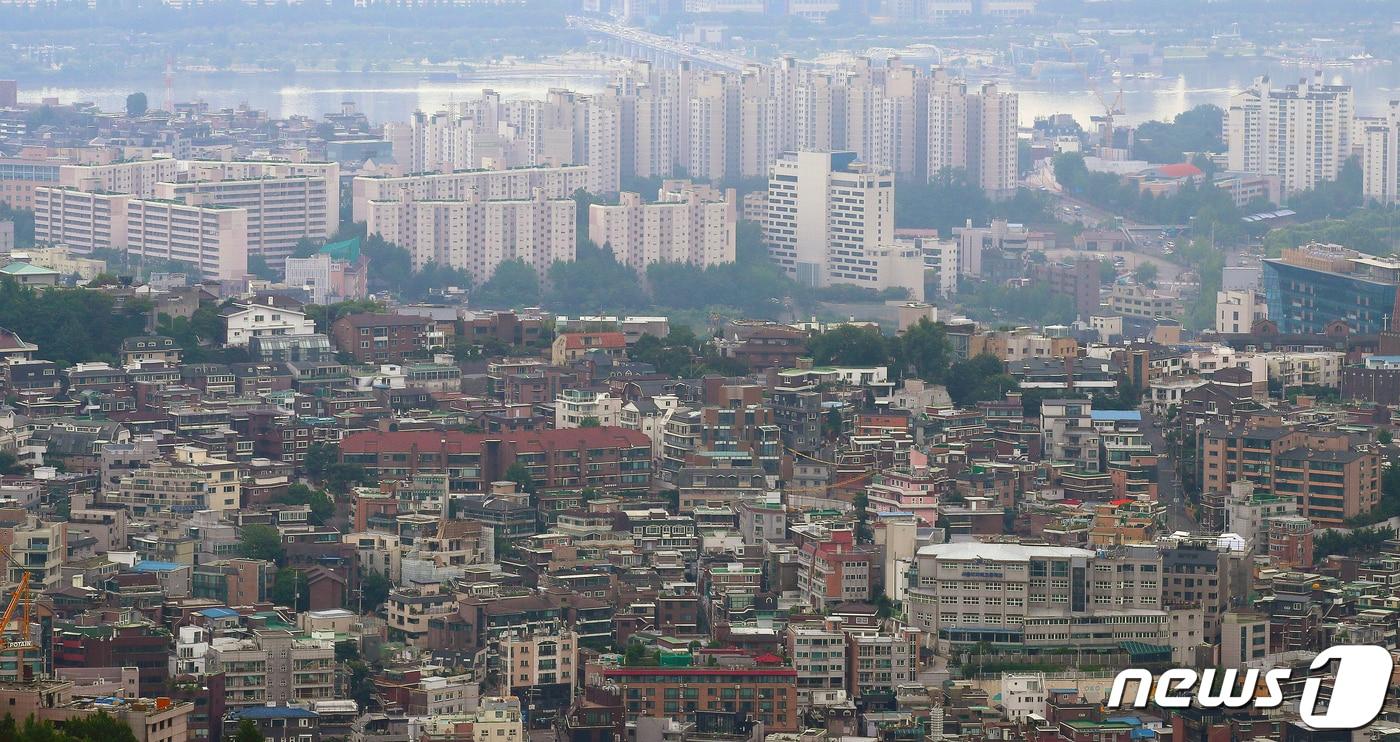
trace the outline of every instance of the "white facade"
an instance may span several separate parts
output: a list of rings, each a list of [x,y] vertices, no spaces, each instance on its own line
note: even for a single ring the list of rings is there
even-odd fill
[[[578,389],[566,389],[555,399],[555,429],[561,429],[582,427],[585,421],[596,421],[600,427],[619,427],[623,399],[612,397],[603,392],[594,392]]]
[[[224,317],[226,325],[226,344],[235,347],[247,347],[250,338],[257,336],[292,335],[315,334],[315,323],[302,312],[293,309],[268,306],[259,304],[250,304],[226,310]]]
[[[1268,306],[1264,297],[1253,291],[1218,291],[1216,302],[1216,332],[1224,334],[1232,334],[1249,333],[1254,322],[1268,317]]]
[[[914,246],[897,244],[894,237],[894,174],[888,169],[870,167],[856,161],[854,152],[801,152],[786,154],[775,163],[769,182],[765,236],[771,258],[802,284],[821,287],[842,284],[862,286],[878,290],[892,286],[905,286],[913,300],[923,300],[923,257]]]
[[[1278,176],[1282,193],[1286,195],[1315,187],[1319,183],[1336,179],[1344,162],[1353,153],[1351,140],[1354,114],[1351,86],[1325,84],[1319,71],[1311,80],[1305,79],[1281,89],[1270,89],[1268,77],[1256,79],[1251,87],[1234,95],[1229,106],[1226,128],[1229,170]]]
[[[1299,387],[1306,385],[1339,388],[1341,371],[1345,364],[1345,354],[1338,352],[1314,351],[1316,352],[1275,352],[1256,354],[1268,360],[1268,379],[1278,381],[1285,389]]]
[[[588,188],[590,176],[588,165],[546,166],[445,173],[432,173],[395,177],[356,177],[352,182],[352,208],[354,221],[368,221],[371,201],[458,201],[475,197],[482,201],[525,200],[533,198],[538,190],[543,192],[546,199],[567,199],[577,190]]]
[[[1368,119],[1359,129],[1363,183],[1363,197],[1368,201],[1375,201],[1383,205],[1393,205],[1400,202],[1400,101],[1392,100],[1385,118]]]

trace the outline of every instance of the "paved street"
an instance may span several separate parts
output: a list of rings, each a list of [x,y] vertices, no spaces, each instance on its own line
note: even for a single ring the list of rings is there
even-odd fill
[[[1142,407],[1144,438],[1158,455],[1158,484],[1159,500],[1167,505],[1167,527],[1171,530],[1195,531],[1200,527],[1187,509],[1187,499],[1182,488],[1176,469],[1175,461],[1168,455],[1168,449],[1164,434],[1165,428],[1155,424],[1166,425],[1166,423],[1152,413],[1149,407],[1145,405]]]

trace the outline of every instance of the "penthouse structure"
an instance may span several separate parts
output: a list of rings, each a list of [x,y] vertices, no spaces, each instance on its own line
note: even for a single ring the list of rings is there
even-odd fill
[[[1113,551],[1093,551],[1071,547],[965,542],[930,545],[918,549],[908,597],[912,625],[928,632],[929,640],[944,650],[986,642],[1006,650],[1032,652],[1073,645],[1088,650],[1110,650],[1127,641],[1166,645],[1168,636],[1167,613],[1161,609],[1161,557],[1153,545],[1122,547]]]

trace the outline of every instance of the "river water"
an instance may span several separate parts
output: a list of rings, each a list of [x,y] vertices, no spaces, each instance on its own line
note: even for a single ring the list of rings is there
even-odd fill
[[[174,88],[176,101],[205,100],[215,109],[245,104],[279,118],[295,115],[317,117],[340,110],[343,101],[351,101],[374,122],[405,120],[415,110],[436,110],[453,101],[469,99],[488,87],[508,98],[542,97],[549,88],[568,88],[581,92],[594,92],[604,85],[610,73],[600,65],[583,64],[522,70],[486,69],[454,79],[415,73],[369,72],[297,72],[287,76],[275,73],[177,72]],[[1164,66],[1161,79],[1123,81],[1121,122],[1132,124],[1154,119],[1166,119],[1203,102],[1225,106],[1232,92],[1247,86],[1256,75],[1268,74],[1276,86],[1310,75],[1311,71],[1266,60],[1234,60],[1174,63]],[[1102,105],[1083,81],[1048,83],[1008,79],[1001,82],[1020,93],[1020,124],[1028,127],[1037,116],[1070,112],[1087,127],[1090,116],[1103,113]],[[61,80],[44,87],[28,87],[21,81],[20,101],[36,102],[55,96],[61,101],[90,101],[107,110],[120,110],[128,93],[144,90],[155,107],[164,99],[162,78],[149,77],[95,84],[64,84]],[[1400,98],[1400,63],[1360,69],[1325,69],[1327,82],[1353,84],[1359,114],[1379,114],[1391,99]],[[1100,83],[1100,94],[1110,102],[1117,96],[1117,82],[1106,80]]]

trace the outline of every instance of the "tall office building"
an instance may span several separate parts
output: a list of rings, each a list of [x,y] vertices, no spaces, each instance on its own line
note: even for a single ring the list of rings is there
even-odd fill
[[[1280,258],[1263,260],[1262,277],[1267,304],[1267,316],[1282,333],[1322,334],[1332,322],[1344,322],[1351,332],[1363,334],[1377,333],[1394,327],[1392,313],[1400,281],[1400,261],[1365,254],[1336,245],[1311,244],[1298,248],[1284,249]]]
[[[1351,154],[1354,111],[1351,86],[1325,84],[1319,71],[1313,78],[1279,89],[1270,88],[1268,77],[1257,78],[1250,87],[1232,96],[1227,117],[1228,170],[1277,176],[1284,195],[1312,188],[1322,182],[1336,179],[1344,162]]]
[[[821,287],[844,283],[876,289],[900,286],[907,288],[912,299],[923,300],[923,267],[921,254],[913,245],[896,243],[893,224],[894,176],[889,169],[871,167],[857,161],[854,151],[785,153],[775,164],[769,182],[765,236],[771,258],[802,284]]]

